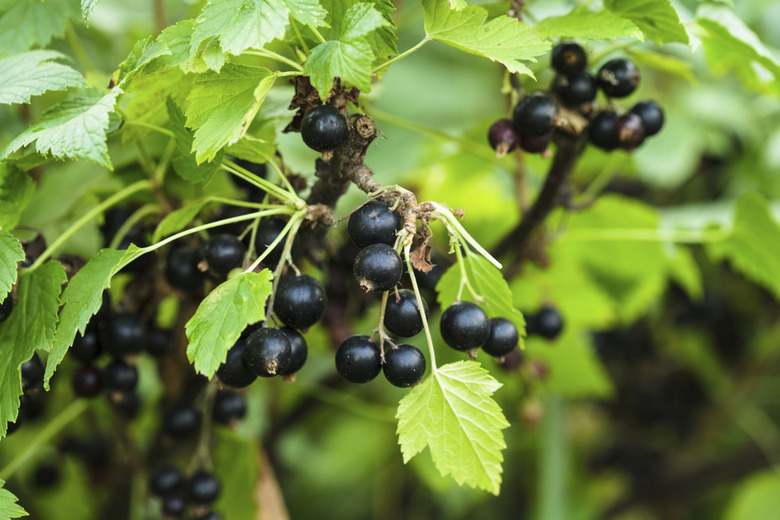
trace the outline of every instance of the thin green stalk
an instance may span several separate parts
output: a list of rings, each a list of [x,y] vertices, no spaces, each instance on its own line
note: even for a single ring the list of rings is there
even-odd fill
[[[471,236],[465,229],[459,221],[448,208],[440,204],[436,204],[436,214],[448,223],[456,233],[458,238],[466,243],[478,252],[497,268],[502,270],[502,265]]]
[[[120,227],[117,231],[109,244],[109,248],[114,249],[118,249],[118,247],[129,231],[139,222],[148,215],[159,213],[162,211],[157,204],[147,204],[134,212]]]
[[[670,242],[696,244],[715,242],[723,240],[731,234],[727,231],[722,229],[690,230],[670,229],[626,229],[617,228],[613,229],[593,229],[569,230],[560,239],[560,243],[598,241],[636,241],[659,242]]]
[[[244,271],[246,272],[252,272],[271,252],[293,228],[297,229],[304,217],[304,211],[296,212],[285,226],[279,235],[267,246],[265,251]],[[285,251],[282,255],[279,265],[283,265],[286,258],[289,254],[288,248],[289,250],[288,244],[285,244]]]
[[[274,158],[267,155],[261,150],[253,145],[251,145],[252,149],[266,161],[275,171],[282,181],[289,192],[295,193],[295,190],[280,167],[277,163]],[[250,143],[252,141],[250,138]]]
[[[306,44],[304,39],[298,28],[297,23],[293,21],[291,25],[295,33],[297,39],[303,48],[305,52],[306,56],[308,56],[310,52],[310,50]]]
[[[216,202],[220,203],[234,206],[251,208],[266,209],[278,208],[280,206],[277,204],[266,204],[235,199],[225,197],[215,196],[209,196],[208,199],[209,202]]]
[[[307,24],[307,25],[311,31],[312,31],[319,42],[320,43],[325,43],[326,41],[319,31],[318,30],[313,24]]]
[[[85,50],[78,37],[71,23],[67,21],[65,28],[65,38],[72,50],[74,54],[84,70],[85,74],[88,74],[95,70],[91,60]]]
[[[462,291],[464,287],[467,287],[475,301],[479,302],[483,300],[483,297],[476,292],[469,280],[462,251],[460,241],[456,239],[455,250],[457,261],[461,275],[460,286],[457,295],[457,301],[461,300]]]
[[[299,209],[305,206],[305,201],[299,198],[294,191],[287,191],[237,165],[233,161],[225,160],[222,165],[222,168],[231,173],[253,184],[266,192],[272,193],[276,196],[294,205]]]
[[[171,160],[176,150],[176,143],[175,138],[171,138],[162,155],[158,163],[154,173],[154,178],[157,186],[161,191],[165,178]]]
[[[259,51],[244,51],[244,54],[248,55],[261,57],[266,58],[282,63],[286,64],[292,67],[299,72],[303,72],[303,67],[298,63],[292,60],[274,52],[266,49],[263,49]]]
[[[388,67],[392,64],[413,53],[418,50],[431,40],[430,36],[426,36],[426,37],[413,47],[391,59],[373,69],[371,74],[375,74]]]
[[[411,244],[407,244],[404,248],[404,256],[407,266],[407,271],[410,277],[417,302],[418,309],[424,309],[424,306],[421,294],[414,274],[414,270],[410,256]],[[422,321],[431,360],[432,373],[435,374],[437,370],[435,351],[426,313],[422,311],[420,314]]]
[[[138,121],[130,121],[126,120],[124,123],[125,126],[134,126],[138,127],[147,128],[163,134],[173,138],[175,135],[172,131],[154,124],[146,123]]]
[[[541,452],[539,486],[538,513],[535,517],[541,520],[560,520],[568,518],[566,501],[568,481],[567,472],[568,457],[564,426],[565,412],[564,404],[559,398],[551,396],[545,401],[545,416],[542,428],[542,447]]]

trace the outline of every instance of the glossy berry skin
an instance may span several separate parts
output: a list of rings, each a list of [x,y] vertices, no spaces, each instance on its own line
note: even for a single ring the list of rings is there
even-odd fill
[[[275,315],[287,326],[297,330],[307,329],[316,323],[324,314],[327,303],[327,298],[322,284],[314,278],[308,275],[293,276],[283,277],[278,285],[277,292],[273,307]]]
[[[407,289],[398,290],[398,298],[393,292],[389,295],[385,312],[384,325],[387,330],[396,335],[402,337],[411,337],[419,333],[423,328],[423,322],[414,291]],[[428,304],[423,299],[423,309],[427,317],[429,313]]]
[[[641,145],[644,140],[645,134],[641,118],[637,115],[632,113],[628,113],[618,117],[615,121],[614,128],[615,134],[620,147],[629,150],[631,150]]]
[[[520,138],[520,132],[515,126],[512,120],[504,118],[498,120],[492,124],[488,131],[488,141],[491,147],[496,150],[499,158],[514,150],[519,146]]]
[[[584,50],[579,44],[572,42],[564,42],[554,47],[552,52],[551,61],[552,68],[557,72],[566,76],[574,76],[584,71],[587,65],[587,56]]]
[[[190,477],[187,488],[187,496],[192,503],[200,505],[207,505],[215,501],[219,495],[220,491],[220,486],[218,481],[212,473],[201,470]]]
[[[304,142],[307,146],[319,152],[332,151],[346,142],[349,132],[347,120],[339,109],[330,105],[321,105],[310,110],[304,117],[301,123],[301,135]]]
[[[108,390],[125,393],[132,392],[136,388],[138,381],[138,372],[136,367],[119,360],[113,360],[103,368],[102,376],[104,385]]]
[[[267,328],[260,328],[247,337],[244,358],[245,364],[259,377],[274,377],[287,369],[289,365],[291,356],[291,346],[286,334],[277,329]]]
[[[244,259],[245,248],[239,239],[231,235],[223,234],[212,237],[206,244],[204,251],[204,256],[211,270],[217,274],[226,275],[233,269],[241,266]]]
[[[519,333],[515,325],[507,319],[498,317],[490,319],[490,328],[488,340],[482,347],[483,351],[494,357],[501,358],[507,355],[517,347],[519,340]]]
[[[70,356],[84,363],[92,362],[100,356],[102,349],[97,331],[93,329],[88,328],[83,335],[78,332],[71,347],[68,352]]]
[[[200,247],[184,245],[179,245],[171,248],[168,253],[166,262],[165,271],[166,278],[171,287],[187,292],[193,292],[202,288],[204,276],[203,272],[199,269],[198,265],[203,259],[203,255]]]
[[[1,303],[0,301],[0,323],[4,322],[10,315],[13,309],[14,305],[12,296],[9,293]]]
[[[471,302],[462,301],[454,303],[443,312],[440,323],[440,329],[442,337],[447,344],[455,350],[464,351],[480,347],[488,340],[490,330],[488,317],[479,306]]]
[[[246,401],[244,396],[238,392],[229,390],[218,392],[215,398],[214,405],[214,417],[218,422],[229,425],[238,420],[243,419],[246,414]]]
[[[171,331],[162,329],[152,328],[148,333],[146,347],[146,352],[153,356],[158,357],[167,355],[173,352],[175,345],[172,339]]]
[[[86,364],[80,367],[73,373],[72,380],[72,385],[74,393],[79,397],[86,398],[92,398],[99,394],[102,389],[102,377],[100,369],[93,365]]]
[[[529,153],[542,153],[546,151],[551,141],[551,136],[550,134],[538,137],[531,137],[521,134],[520,145],[521,149]]]
[[[396,232],[401,229],[401,221],[397,214],[391,210],[387,204],[375,200],[367,203],[358,209],[350,216],[348,224],[348,233],[353,243],[359,248],[363,248],[372,244],[381,243],[392,246],[396,239]]]
[[[234,163],[238,166],[248,171],[261,178],[266,178],[267,174],[267,164],[263,163],[255,163],[247,160],[239,159],[234,159]],[[229,177],[233,184],[238,188],[248,190],[252,194],[256,194],[265,193],[260,188],[238,176],[230,174]]]
[[[147,329],[142,317],[136,314],[124,313],[111,315],[103,325],[100,337],[100,342],[111,356],[118,358],[138,353],[145,347],[147,339]]]
[[[603,65],[599,70],[597,76],[598,85],[606,96],[613,98],[621,98],[626,97],[633,93],[640,81],[640,73],[638,68],[632,61],[624,59],[613,59]]]
[[[158,496],[163,496],[171,494],[182,489],[184,482],[184,478],[181,471],[171,466],[163,466],[154,470],[150,477],[149,484],[149,488],[152,493]]]
[[[615,131],[615,122],[617,119],[617,114],[612,111],[602,111],[597,114],[590,122],[588,130],[591,143],[602,150],[609,151],[616,149],[619,145]]]
[[[368,336],[362,335],[355,335],[344,340],[340,345],[336,353],[335,360],[337,372],[348,381],[359,384],[366,383],[374,379],[382,369],[381,360],[381,353],[379,347],[370,340]]]
[[[286,221],[276,218],[266,218],[261,220],[258,226],[255,241],[255,246],[257,254],[263,254],[271,243],[281,234],[286,225]],[[263,264],[267,266],[276,266],[280,260],[283,252],[286,237],[277,244],[263,260]]]
[[[385,363],[383,366],[383,371],[386,378],[392,385],[403,388],[410,387],[418,383],[423,377],[426,367],[426,361],[424,356],[420,350],[411,345],[405,344],[401,344],[385,353]]]
[[[291,375],[299,371],[304,365],[308,356],[308,350],[306,341],[302,334],[295,330],[288,327],[278,329],[287,336],[291,346],[291,352],[289,367],[283,371],[279,374],[285,376]]]
[[[163,429],[166,434],[176,439],[184,439],[196,436],[200,428],[201,418],[201,413],[191,406],[187,405],[177,405],[170,409],[163,419]]]
[[[21,378],[23,391],[26,392],[41,385],[43,381],[44,371],[44,367],[37,353],[34,353],[31,359],[21,364]]]
[[[563,319],[558,310],[552,307],[544,307],[535,315],[533,322],[533,331],[537,334],[547,339],[552,340],[556,338],[561,332],[564,326]]]
[[[591,103],[595,98],[597,94],[597,84],[595,79],[589,72],[582,72],[573,76],[557,75],[554,79],[551,89],[565,106],[575,108],[586,103]]]
[[[659,104],[654,101],[649,100],[637,103],[631,108],[631,113],[636,114],[641,120],[645,133],[645,138],[657,134],[663,126],[665,118],[663,110]]]
[[[540,93],[536,93],[528,96],[521,100],[515,107],[513,113],[513,120],[516,127],[521,133],[530,137],[539,137],[550,133],[553,129],[553,118],[558,114],[558,106],[555,100],[546,94]]]
[[[244,360],[244,355],[246,344],[246,340],[239,340],[228,351],[226,361],[217,369],[217,375],[221,382],[226,385],[235,388],[243,388],[251,384],[257,377],[246,364]]]
[[[163,497],[162,504],[162,509],[164,514],[169,517],[180,517],[184,514],[187,504],[184,496],[180,493],[173,493]]]
[[[400,257],[393,247],[386,244],[373,244],[361,250],[356,257],[353,267],[353,274],[365,291],[383,292],[394,288],[400,281],[403,270],[403,265]]]

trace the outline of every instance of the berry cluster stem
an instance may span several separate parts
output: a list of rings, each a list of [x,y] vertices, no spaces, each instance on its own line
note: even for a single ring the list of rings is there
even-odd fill
[[[421,311],[424,308],[423,300],[414,273],[414,269],[411,260],[411,244],[404,245],[404,257],[412,284],[418,307]],[[431,360],[432,373],[436,374],[437,367],[435,351],[429,325],[426,314],[425,312],[420,311],[424,330]]]

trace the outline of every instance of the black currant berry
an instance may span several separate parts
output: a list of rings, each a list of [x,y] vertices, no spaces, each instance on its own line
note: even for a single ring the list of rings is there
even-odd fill
[[[618,117],[615,121],[614,130],[620,147],[629,150],[631,150],[641,145],[644,140],[645,134],[641,118],[637,115],[633,113],[628,113]]]
[[[398,290],[398,295],[391,293],[389,294],[385,312],[384,325],[390,332],[398,336],[405,337],[411,337],[419,333],[423,328],[423,322],[415,294],[412,290],[406,289]],[[427,317],[429,312],[427,303],[422,299],[424,313]]]
[[[521,134],[520,141],[520,145],[521,149],[529,153],[542,153],[546,151],[551,141],[551,134],[537,137],[531,137]]]
[[[344,378],[353,383],[366,383],[374,379],[382,369],[381,360],[381,353],[379,347],[370,340],[368,336],[362,335],[357,335],[346,338],[340,345],[336,353],[335,360],[337,372]]]
[[[135,418],[138,414],[142,404],[140,396],[134,392],[120,394],[118,399],[113,402],[116,409],[129,419]]]
[[[149,488],[152,493],[158,496],[166,496],[182,489],[184,482],[184,478],[181,472],[177,469],[171,466],[163,466],[154,470],[150,476],[149,484]]]
[[[74,392],[78,397],[89,398],[94,397],[99,394],[102,389],[102,378],[100,369],[96,366],[87,364],[81,366],[73,373],[72,380],[72,385]]]
[[[222,520],[220,516],[216,513],[212,511],[210,511],[198,517],[194,520]]]
[[[574,76],[584,71],[587,65],[587,57],[585,51],[579,44],[572,42],[563,42],[553,48],[551,59],[551,64],[553,69],[559,73],[568,76]]]
[[[411,345],[406,344],[402,344],[385,353],[385,363],[383,367],[383,371],[386,378],[392,385],[403,388],[413,386],[421,380],[424,374],[426,367],[426,361],[424,356],[419,349]]]
[[[103,224],[99,227],[104,238],[104,245],[107,247],[125,222],[131,217],[135,210],[128,207],[116,207],[110,209],[104,213],[104,219]]]
[[[14,305],[13,299],[11,295],[12,294],[8,294],[4,300],[0,304],[0,323],[4,322],[10,315],[13,309]]]
[[[403,272],[403,266],[400,256],[390,245],[380,243],[367,246],[359,252],[353,265],[353,274],[365,291],[383,292],[394,288],[400,280]]]
[[[547,339],[553,340],[559,335],[563,328],[563,319],[558,310],[552,307],[543,307],[535,316],[533,320],[533,332]]]
[[[220,491],[220,486],[218,481],[212,473],[201,470],[190,477],[187,488],[187,496],[192,503],[199,505],[207,505],[215,501],[219,495]]]
[[[590,103],[595,99],[597,92],[597,84],[595,78],[589,73],[585,71],[573,76],[567,76],[560,74],[554,78],[551,89],[565,106],[575,108],[586,103]]]
[[[169,410],[165,416],[163,422],[163,429],[166,434],[176,439],[185,439],[197,435],[201,421],[201,413],[191,406],[187,405],[176,405]]]
[[[239,340],[228,350],[226,360],[217,370],[217,375],[221,382],[228,386],[236,388],[242,388],[251,384],[258,377],[249,369],[244,360],[244,356],[246,340]]]
[[[40,392],[31,392],[33,393],[24,394],[21,398],[21,405],[24,409],[24,415],[26,420],[35,420],[41,417],[46,407],[47,401],[44,396],[44,393]]]
[[[514,150],[519,146],[520,136],[520,132],[515,126],[512,120],[504,118],[498,120],[492,124],[488,131],[488,141],[491,147],[496,151],[499,158]]]
[[[116,358],[121,358],[125,356],[138,353],[146,346],[147,340],[147,329],[142,317],[136,314],[124,313],[112,315],[104,322],[100,337],[100,343],[110,355]]]
[[[597,147],[606,151],[610,151],[616,149],[619,145],[615,131],[615,122],[617,119],[617,114],[612,111],[601,111],[590,121],[588,129],[590,141]]]
[[[315,324],[324,314],[327,303],[326,293],[321,283],[310,275],[299,275],[297,276],[287,276],[281,279],[278,285],[273,308],[276,315],[286,326],[297,330],[307,329]]]
[[[290,363],[285,371],[280,372],[280,375],[286,376],[291,375],[297,372],[302,368],[306,361],[308,356],[308,350],[306,342],[302,334],[295,330],[288,327],[278,329],[287,336],[291,346],[291,350]]]
[[[233,269],[241,266],[244,259],[245,248],[239,239],[231,235],[223,234],[212,237],[206,244],[204,251],[204,256],[211,270],[218,274],[226,275]]]
[[[218,392],[215,398],[214,405],[214,417],[218,422],[229,425],[236,421],[241,420],[246,414],[246,402],[245,397],[241,393],[229,390]]]
[[[276,218],[264,218],[258,226],[255,241],[255,246],[257,254],[262,254],[267,250],[269,245],[281,234],[287,223],[284,220]],[[263,260],[264,265],[269,266],[276,266],[281,259],[285,242],[288,237],[285,237],[275,246]]]
[[[263,163],[255,163],[247,160],[239,159],[234,159],[234,163],[238,166],[248,171],[261,178],[266,178],[267,172],[267,164]],[[229,174],[230,179],[237,188],[248,190],[252,194],[256,194],[265,193],[260,188],[238,176],[231,174]]]
[[[663,126],[664,122],[664,112],[660,105],[654,101],[649,100],[636,103],[630,112],[640,117],[645,132],[645,136],[648,137],[657,134]]]
[[[484,311],[477,305],[471,302],[460,301],[454,303],[443,312],[440,323],[440,329],[442,337],[447,344],[455,350],[464,351],[480,347],[485,344],[489,336],[490,327],[488,318]]]
[[[553,129],[553,118],[558,114],[558,106],[555,100],[546,94],[540,93],[534,93],[521,100],[515,107],[513,113],[513,120],[516,127],[521,133],[531,137],[539,137],[550,133]]]
[[[519,340],[519,333],[515,325],[510,321],[504,318],[498,318],[490,319],[490,328],[488,340],[482,347],[483,351],[494,357],[501,358],[507,355],[517,347]]]
[[[23,423],[25,418],[25,413],[24,400],[22,397],[22,401],[16,418],[13,422],[7,422],[7,428],[6,435],[11,435],[19,429]]]
[[[60,470],[58,466],[51,463],[43,463],[34,470],[33,477],[33,483],[36,488],[41,489],[49,489],[55,486],[60,481]]]
[[[172,335],[170,330],[154,328],[150,330],[149,329],[146,346],[146,351],[151,355],[157,357],[168,355],[173,352],[175,345],[172,339]]]
[[[196,246],[182,245],[178,245],[171,248],[168,253],[165,270],[166,278],[172,287],[187,292],[192,292],[201,289],[203,284],[204,274],[198,267],[199,263],[203,260],[203,256],[201,248]]]
[[[44,367],[37,353],[34,353],[31,359],[21,364],[21,379],[23,391],[26,392],[41,385],[43,381],[44,371]]]
[[[613,59],[603,65],[598,71],[597,78],[599,86],[607,97],[620,98],[626,97],[633,93],[637,86],[640,80],[640,72],[636,65],[631,61],[626,59]]]
[[[176,493],[169,494],[163,497],[162,502],[162,510],[165,515],[171,517],[180,517],[184,514],[187,504],[185,498],[182,493],[174,492]]]
[[[123,361],[113,360],[103,368],[102,378],[104,386],[111,391],[126,393],[131,392],[136,388],[138,381],[138,372],[136,367],[128,364]]]
[[[332,151],[347,141],[349,131],[347,121],[341,111],[332,105],[321,105],[310,110],[304,117],[301,123],[301,136],[307,146],[319,152]]]
[[[369,202],[355,211],[350,217],[348,223],[348,233],[353,243],[359,248],[363,248],[372,244],[381,243],[392,246],[396,239],[396,232],[401,229],[401,221],[397,214],[391,210],[387,204],[375,200]]]
[[[261,377],[273,377],[285,371],[289,366],[291,355],[291,346],[286,334],[277,329],[267,328],[260,328],[251,334],[247,340],[244,355],[244,360],[247,366],[257,375]]]
[[[97,331],[88,327],[83,335],[78,332],[74,340],[73,344],[69,350],[69,354],[74,358],[84,363],[88,363],[93,361],[98,358],[102,351],[102,348],[100,344]]]

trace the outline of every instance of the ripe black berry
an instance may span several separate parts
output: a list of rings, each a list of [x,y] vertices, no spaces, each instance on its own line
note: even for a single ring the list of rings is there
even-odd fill
[[[563,319],[558,310],[552,307],[543,307],[535,316],[533,320],[533,332],[547,339],[553,340],[559,335],[563,328]]]
[[[483,351],[494,357],[500,358],[506,356],[517,347],[519,340],[519,334],[515,325],[510,321],[504,318],[498,318],[490,319],[490,328],[488,340],[482,347]]]
[[[520,139],[520,133],[511,120],[506,118],[498,120],[492,124],[488,131],[488,141],[491,147],[496,151],[499,158],[504,156],[509,152],[514,150],[518,147]]]
[[[280,374],[288,368],[291,356],[291,347],[290,342],[285,334],[277,329],[267,328],[261,328],[251,334],[247,340],[244,355],[245,364],[257,375],[261,377],[272,377]]]
[[[31,359],[21,364],[21,379],[23,391],[26,392],[41,385],[43,381],[44,371],[44,367],[37,353],[34,353]]]
[[[140,352],[146,345],[147,337],[147,329],[142,317],[136,314],[123,313],[111,315],[105,322],[101,332],[100,341],[108,353],[115,358],[119,358]]]
[[[285,334],[290,342],[291,348],[290,364],[288,366],[286,370],[280,372],[280,375],[286,376],[291,375],[297,372],[302,368],[306,361],[308,356],[308,350],[306,342],[302,334],[295,330],[284,326],[283,328],[278,329]]]
[[[206,505],[214,502],[219,495],[220,491],[220,486],[218,481],[212,473],[201,470],[190,477],[188,484],[187,494],[190,501],[199,505]]]
[[[72,379],[72,386],[75,394],[80,397],[86,398],[90,398],[99,394],[102,389],[102,379],[100,369],[93,365],[87,365],[80,366],[73,374]]]
[[[172,339],[171,331],[162,329],[152,328],[148,333],[146,348],[146,351],[153,356],[157,357],[167,355],[173,352],[175,345]]]
[[[645,132],[645,136],[648,137],[657,134],[663,126],[664,122],[664,112],[660,105],[654,101],[649,100],[637,103],[630,111],[640,117]]]
[[[644,141],[645,133],[641,118],[637,115],[633,113],[628,113],[616,118],[614,125],[614,130],[619,144],[623,149],[631,150],[640,145]]]
[[[55,486],[60,481],[60,471],[57,465],[50,463],[43,463],[36,468],[33,474],[33,483],[37,489],[49,489]]]
[[[301,123],[301,135],[306,145],[319,152],[331,151],[340,146],[347,140],[349,131],[347,121],[339,109],[330,105],[321,105],[310,110],[304,117]]]
[[[558,114],[558,106],[554,99],[547,95],[542,93],[534,93],[521,100],[515,107],[513,113],[513,120],[515,125],[520,132],[530,137],[539,137],[551,132],[553,128],[553,118]]]
[[[88,363],[93,361],[98,358],[102,351],[102,348],[100,344],[97,331],[93,329],[87,328],[83,335],[78,333],[74,339],[73,344],[69,350],[69,354],[74,358],[84,363]]]
[[[395,243],[397,231],[401,229],[401,221],[397,214],[391,210],[387,204],[379,201],[370,201],[352,214],[348,222],[348,233],[353,243],[359,248],[363,248],[372,244],[383,243],[391,246]]]
[[[488,340],[490,330],[488,317],[478,305],[470,302],[461,301],[454,303],[443,312],[440,323],[440,329],[442,337],[447,344],[455,350],[464,351],[480,347]]]
[[[624,59],[613,59],[602,66],[598,71],[597,78],[599,86],[608,97],[621,98],[629,96],[636,88],[640,79],[640,73],[638,68],[632,61]]]
[[[201,413],[191,406],[187,405],[177,405],[170,409],[163,419],[163,430],[170,436],[176,439],[185,439],[196,435],[200,426],[201,420]]]
[[[300,275],[296,276],[287,276],[281,279],[278,285],[273,308],[276,315],[284,324],[293,329],[307,329],[316,323],[324,314],[327,303],[327,299],[324,288],[319,281],[308,275]]]
[[[411,337],[419,333],[423,328],[423,322],[415,294],[412,290],[406,289],[399,290],[397,297],[393,292],[389,295],[385,312],[384,325],[390,332],[398,336],[405,337]],[[427,303],[423,299],[423,309],[427,317],[429,312]]]
[[[181,472],[177,469],[171,466],[165,466],[155,469],[152,473],[149,482],[149,488],[152,493],[158,496],[163,496],[171,494],[181,489],[184,482],[184,478]]]
[[[585,51],[579,44],[572,42],[564,42],[553,48],[551,59],[552,68],[559,73],[568,76],[573,76],[584,71],[587,65],[587,57]]]
[[[140,396],[134,392],[121,394],[117,400],[113,403],[117,410],[129,419],[135,418],[138,414],[142,404]]]
[[[218,274],[226,275],[233,269],[241,266],[243,262],[245,250],[243,245],[237,237],[231,235],[223,234],[212,237],[206,244],[204,251],[204,256],[211,270]]]
[[[597,84],[595,78],[589,73],[585,71],[572,76],[567,76],[560,74],[555,77],[551,88],[565,106],[572,107],[578,107],[583,104],[592,102],[595,98],[597,93]]]
[[[551,140],[551,134],[537,137],[531,137],[521,134],[520,141],[520,148],[529,153],[542,153],[547,149]]]
[[[242,393],[229,390],[218,392],[215,398],[214,407],[214,417],[218,422],[229,425],[243,418],[246,414],[246,401]]]
[[[187,503],[182,493],[173,493],[163,497],[162,506],[163,513],[167,516],[174,517],[181,517],[184,513]]]
[[[8,294],[4,300],[0,304],[0,323],[4,322],[10,315],[13,309],[14,305],[13,299],[11,295],[12,294]]]
[[[104,244],[107,248],[110,243],[116,234],[127,220],[134,213],[134,209],[127,207],[116,207],[110,209],[104,213],[104,219],[103,224],[99,227],[104,238]]]
[[[217,370],[217,375],[221,382],[228,386],[236,388],[242,388],[251,384],[258,377],[249,369],[244,360],[244,356],[246,340],[239,340],[228,350],[226,360]]]
[[[202,287],[204,276],[203,272],[199,269],[198,265],[203,259],[202,251],[200,247],[184,245],[179,245],[171,248],[168,252],[165,271],[166,278],[171,286],[177,289],[187,292],[197,291]]]
[[[17,418],[12,422],[7,422],[7,428],[6,435],[11,435],[19,429],[23,423],[25,418],[24,407],[22,402],[22,406],[19,408]]]
[[[234,159],[234,163],[238,166],[248,171],[261,178],[266,178],[267,172],[267,165],[264,163],[255,163],[247,160],[239,159]],[[229,176],[234,185],[238,188],[248,190],[252,194],[257,194],[264,193],[263,190],[246,180],[235,175],[231,174]]]
[[[412,386],[421,380],[426,368],[426,361],[424,356],[420,350],[411,345],[406,344],[402,344],[395,348],[385,353],[385,363],[383,367],[383,371],[386,378],[392,385],[403,388]]]
[[[113,360],[107,365],[103,369],[102,375],[104,386],[108,389],[113,391],[126,393],[131,392],[136,388],[138,380],[138,372],[136,367],[119,360]]]
[[[255,246],[257,254],[263,254],[271,243],[281,234],[286,225],[286,221],[276,218],[264,218],[258,226],[255,241]],[[263,260],[264,265],[269,266],[276,266],[280,260],[284,249],[286,237],[277,244]]]
[[[366,292],[370,291],[381,292],[389,290],[395,287],[401,279],[403,268],[401,259],[397,252],[389,245],[380,243],[367,246],[359,252],[353,265],[353,272],[355,277]]]
[[[344,378],[353,383],[366,383],[374,379],[382,369],[381,360],[381,353],[379,347],[370,340],[368,336],[362,335],[355,335],[344,340],[340,345],[336,353],[335,360],[337,372]]]
[[[590,122],[588,129],[590,141],[597,147],[607,151],[615,150],[619,145],[615,131],[615,122],[617,118],[617,114],[612,111],[602,111],[597,114]]]

